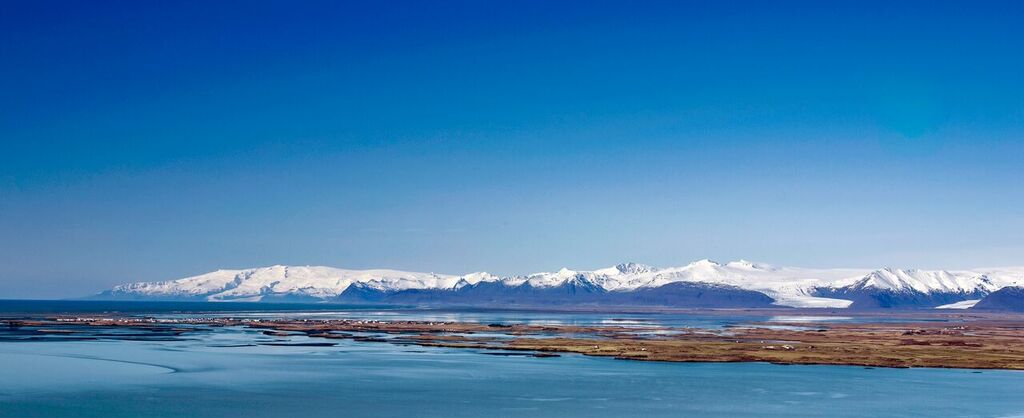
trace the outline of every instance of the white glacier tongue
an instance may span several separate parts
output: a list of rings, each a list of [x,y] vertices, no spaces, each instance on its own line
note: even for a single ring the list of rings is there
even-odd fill
[[[353,270],[319,266],[275,266],[238,270],[220,270],[196,276],[171,281],[124,284],[106,292],[117,296],[138,297],[199,299],[213,301],[261,300],[269,296],[299,296],[325,300],[337,297],[352,285],[359,283],[361,288],[385,292],[419,289],[455,290],[485,282],[495,282],[511,287],[527,284],[535,288],[548,288],[569,284],[602,289],[609,292],[624,292],[659,287],[672,283],[682,282],[729,286],[764,293],[781,306],[842,308],[851,305],[851,300],[814,296],[817,288],[865,290],[966,293],[977,292],[987,293],[1009,285],[1024,284],[1024,267],[989,268],[966,271],[878,269],[815,269],[777,266],[740,260],[723,264],[704,259],[679,267],[658,268],[630,262],[591,271],[580,271],[564,268],[556,272],[538,273],[522,276],[500,277],[482,272],[459,275],[413,272],[383,269]]]
[[[792,267],[777,267],[761,263],[755,263],[741,260],[723,264],[706,259],[680,267],[661,269],[653,272],[645,287],[656,287],[675,282],[695,282],[721,284],[761,292],[775,299],[777,305],[799,307],[832,307],[841,308],[849,306],[851,302],[846,300],[816,297],[811,294],[814,288],[824,286],[839,280],[864,274],[868,270],[846,269],[808,269]]]
[[[971,308],[977,304],[981,299],[971,299],[958,302],[942,305],[935,307],[935,309],[967,309]]]

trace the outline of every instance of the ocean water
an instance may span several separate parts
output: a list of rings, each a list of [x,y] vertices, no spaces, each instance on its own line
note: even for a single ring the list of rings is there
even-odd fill
[[[573,355],[551,358],[485,355],[481,351],[334,340],[338,345],[322,347],[258,345],[269,342],[289,344],[326,341],[303,336],[271,337],[251,329],[229,327],[184,334],[181,338],[127,340],[113,337],[89,341],[0,341],[0,417],[61,416],[132,417],[144,416],[251,417],[318,416],[571,417],[621,416],[891,416],[1007,417],[1024,415],[1024,372],[944,369],[892,369],[837,366],[786,366],[755,363],[664,363],[628,361]],[[560,313],[537,313],[548,317]]]
[[[807,325],[818,323],[843,322],[952,321],[956,319],[927,316],[917,316],[905,314],[888,316],[848,316],[841,311],[807,314],[780,314],[776,312],[759,312],[755,310],[722,310],[714,313],[697,311],[682,313],[626,310],[595,312],[465,308],[461,309],[443,309],[399,308],[384,306],[323,304],[274,304],[252,303],[75,301],[44,301],[0,300],[0,316],[30,316],[56,312],[90,314],[132,315],[164,318],[205,317],[232,317],[308,319],[355,319],[437,321],[546,325],[581,325],[649,326],[653,325],[715,329],[767,321]]]

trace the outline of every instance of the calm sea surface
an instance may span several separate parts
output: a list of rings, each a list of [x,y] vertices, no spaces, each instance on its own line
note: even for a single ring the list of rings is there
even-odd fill
[[[574,355],[551,358],[482,355],[479,351],[336,340],[337,345],[326,347],[257,345],[267,341],[296,343],[324,341],[301,336],[273,337],[245,328],[219,328],[178,338],[131,340],[104,337],[94,341],[0,341],[0,416],[192,416],[203,417],[240,416],[275,417],[300,416],[555,416],[560,417],[627,416],[936,416],[997,417],[1024,416],[1024,372],[926,369],[874,369],[828,366],[782,366],[756,363],[704,364],[634,362]],[[316,312],[301,311],[302,306],[214,306],[205,315],[360,317],[387,319],[465,320],[494,322],[658,324],[715,328],[773,319],[804,325],[824,321],[852,321],[857,318],[773,317],[752,315],[608,314],[538,312],[430,311],[338,308]],[[47,302],[0,302],[0,316],[60,311],[105,312],[174,316],[196,305],[122,304],[72,308]]]

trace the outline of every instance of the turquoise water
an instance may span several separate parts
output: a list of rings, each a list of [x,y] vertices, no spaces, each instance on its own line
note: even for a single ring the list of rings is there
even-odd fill
[[[547,417],[642,416],[925,416],[997,417],[1024,416],[1024,372],[926,369],[873,369],[838,366],[785,366],[755,363],[716,364],[634,362],[574,355],[552,358],[483,355],[480,351],[334,340],[338,345],[323,347],[257,345],[266,342],[285,343],[324,342],[302,336],[272,337],[250,329],[231,327],[188,333],[179,338],[132,341],[112,336],[92,341],[0,341],[0,417],[69,416],[135,417],[139,416],[258,417],[314,416],[443,416],[447,417],[510,416]],[[558,319],[559,313],[537,313],[542,317]],[[491,313],[472,313],[491,321]],[[739,323],[746,318],[720,319]]]
[[[763,364],[694,364],[632,362],[572,355],[558,358],[485,356],[471,350],[437,349],[344,341],[332,347],[231,346],[269,337],[243,329],[224,329],[179,342],[119,341],[0,343],[0,415],[7,416],[332,416],[580,416],[828,416],[1009,416],[1024,413],[1024,372],[917,369],[875,369],[823,366],[783,366]],[[300,342],[308,338],[291,336],[288,340]]]

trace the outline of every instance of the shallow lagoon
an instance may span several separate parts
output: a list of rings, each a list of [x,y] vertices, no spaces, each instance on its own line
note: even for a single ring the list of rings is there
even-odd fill
[[[113,337],[90,341],[38,341],[0,342],[0,416],[424,416],[737,416],[1019,416],[1024,413],[1024,372],[927,369],[871,369],[842,366],[785,366],[755,363],[650,363],[571,355],[555,358],[482,355],[480,351],[337,340],[337,345],[324,347],[257,345],[269,342],[299,343],[324,340],[301,336],[273,337],[249,328],[217,328],[204,332],[189,333],[178,339],[129,341]],[[534,319],[571,321],[578,321],[577,314],[536,313]],[[750,318],[716,318],[712,324],[741,324]],[[469,313],[487,321],[508,313]]]

